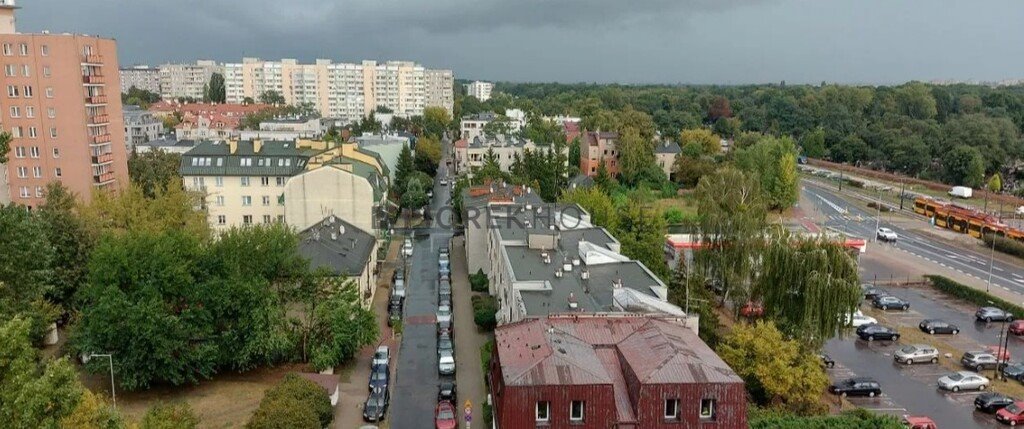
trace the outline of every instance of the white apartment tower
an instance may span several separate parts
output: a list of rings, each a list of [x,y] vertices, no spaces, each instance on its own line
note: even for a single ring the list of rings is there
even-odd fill
[[[493,88],[493,83],[480,81],[475,81],[466,85],[467,95],[472,96],[481,101],[486,101],[490,99]]]
[[[200,60],[193,64],[164,64],[159,67],[159,82],[161,98],[168,100],[183,97],[189,97],[200,100],[204,97],[206,86],[214,73],[223,73],[223,69],[215,61],[205,60]]]

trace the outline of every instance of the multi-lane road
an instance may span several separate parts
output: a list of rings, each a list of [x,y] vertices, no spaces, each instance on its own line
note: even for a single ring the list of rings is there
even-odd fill
[[[917,257],[927,261],[977,279],[987,285],[991,274],[991,287],[1024,294],[1024,267],[1004,262],[996,258],[990,268],[991,252],[980,251],[935,238],[910,228],[906,228],[904,222],[890,222],[888,214],[882,213],[880,219],[877,212],[866,207],[866,203],[850,198],[842,198],[835,188],[806,180],[801,183],[801,191],[815,206],[825,220],[822,225],[856,236],[874,240],[876,225],[889,228],[897,232],[899,238],[895,244],[890,244],[878,242],[871,245],[894,246],[897,250],[907,253],[908,257]],[[920,225],[926,225],[923,217]]]

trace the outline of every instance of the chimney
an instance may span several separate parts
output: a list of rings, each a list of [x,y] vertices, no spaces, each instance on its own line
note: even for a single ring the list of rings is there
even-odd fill
[[[237,151],[237,147],[238,143],[237,140],[230,140],[228,141],[229,149],[229,153],[234,155]]]
[[[262,147],[263,144],[261,139],[254,139],[253,142],[253,147],[254,153],[258,153],[261,151]]]

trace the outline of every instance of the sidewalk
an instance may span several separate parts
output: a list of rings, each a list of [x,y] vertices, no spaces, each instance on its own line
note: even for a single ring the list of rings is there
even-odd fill
[[[479,331],[474,321],[471,297],[476,293],[472,292],[469,284],[467,263],[463,237],[455,237],[451,244],[453,302],[455,314],[454,318],[458,399],[456,406],[460,427],[464,427],[465,421],[462,415],[464,405],[467,400],[472,401],[473,427],[489,427],[489,424],[483,422],[482,406],[486,399],[487,393],[479,349],[491,338],[491,333]]]
[[[392,241],[381,271],[378,276],[377,288],[371,307],[376,316],[380,330],[379,342],[363,348],[358,354],[355,359],[344,366],[336,369],[339,379],[339,402],[335,409],[333,427],[341,429],[355,429],[364,425],[362,418],[362,406],[368,395],[367,385],[370,373],[370,362],[377,347],[382,344],[390,347],[392,355],[392,362],[397,362],[398,341],[392,338],[392,330],[387,325],[387,308],[390,292],[389,287],[392,273],[397,265],[398,252],[404,241],[399,237]],[[390,369],[393,380],[396,365],[391,365]],[[386,422],[376,424],[383,428],[388,427]]]

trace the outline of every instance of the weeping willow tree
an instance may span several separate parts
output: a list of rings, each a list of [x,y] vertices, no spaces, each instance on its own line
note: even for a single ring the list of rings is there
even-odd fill
[[[699,215],[698,223],[702,248],[695,253],[696,271],[715,281],[721,282],[723,303],[730,299],[736,303],[745,302],[750,295],[751,278],[756,272],[759,259],[757,255],[764,246],[765,232],[768,227],[766,206],[760,194],[760,185],[751,177],[732,167],[726,167],[702,178],[695,191]]]
[[[815,348],[820,347],[827,339],[842,333],[842,329],[847,322],[844,316],[851,313],[857,306],[860,296],[856,262],[846,249],[835,241],[824,238],[807,239],[795,237],[785,231],[777,231],[766,243],[761,255],[760,269],[753,287],[753,295],[763,301],[767,318],[774,320],[778,327],[789,336]]]

